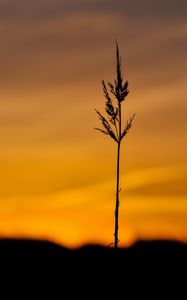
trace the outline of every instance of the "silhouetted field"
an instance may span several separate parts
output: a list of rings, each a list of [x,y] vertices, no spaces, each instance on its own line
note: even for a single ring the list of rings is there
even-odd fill
[[[24,287],[30,293],[39,289],[43,296],[51,290],[59,293],[59,300],[64,293],[70,295],[63,299],[71,299],[72,295],[83,296],[88,295],[87,299],[92,299],[91,295],[99,292],[105,293],[105,297],[113,292],[118,293],[129,293],[132,295],[138,293],[142,295],[150,289],[155,293],[162,288],[170,292],[177,287],[179,292],[186,288],[187,258],[187,245],[178,242],[170,241],[141,241],[129,248],[116,250],[112,248],[104,247],[96,245],[89,245],[73,250],[68,249],[47,241],[26,240],[0,239],[0,272],[4,282],[8,283],[10,287],[16,282],[16,293]]]

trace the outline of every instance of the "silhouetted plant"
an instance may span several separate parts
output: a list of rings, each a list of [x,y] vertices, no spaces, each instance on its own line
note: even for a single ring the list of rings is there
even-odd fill
[[[105,100],[106,98],[105,105],[105,109],[107,117],[103,116],[97,109],[96,112],[102,124],[102,128],[93,128],[112,138],[117,144],[117,162],[116,185],[116,194],[115,211],[114,215],[115,217],[114,240],[114,247],[118,249],[118,243],[119,241],[118,236],[119,220],[118,222],[119,216],[119,206],[120,202],[119,198],[120,188],[119,189],[120,181],[120,149],[121,143],[123,139],[131,128],[133,120],[135,115],[132,115],[122,130],[122,123],[121,104],[126,98],[129,92],[128,87],[128,81],[123,82],[123,78],[121,70],[121,58],[119,52],[119,47],[116,41],[116,78],[113,83],[108,82],[107,86],[104,80],[102,80],[102,84]],[[114,106],[112,98],[116,99],[115,100],[116,104]]]

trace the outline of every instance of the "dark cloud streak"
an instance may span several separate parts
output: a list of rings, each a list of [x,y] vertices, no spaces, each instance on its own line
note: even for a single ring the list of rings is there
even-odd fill
[[[70,0],[35,0],[31,1],[19,0],[1,1],[0,0],[0,33],[1,41],[0,58],[1,68],[0,72],[1,88],[11,86],[31,88],[64,83],[70,80],[74,81],[78,78],[87,79],[87,71],[94,76],[96,68],[99,76],[99,68],[107,69],[107,58],[111,57],[111,53],[107,50],[112,48],[115,38],[119,39],[123,51],[123,44],[133,74],[136,69],[144,67],[148,74],[150,66],[156,69],[161,65],[166,65],[165,69],[170,68],[172,63],[178,77],[184,66],[184,57],[187,46],[185,38],[185,32],[181,33],[185,15],[186,1],[181,0],[177,1],[167,1],[130,0],[126,1],[102,0],[95,1],[80,0],[76,1]],[[168,27],[171,32],[166,32]],[[162,75],[165,76],[163,69]]]
[[[20,17],[37,19],[38,18],[47,18],[52,16],[55,17],[61,15],[64,13],[75,11],[78,12],[86,12],[90,11],[95,12],[102,12],[117,11],[119,12],[123,10],[127,15],[132,16],[153,17],[154,16],[164,17],[171,16],[176,17],[180,16],[186,17],[186,11],[187,5],[185,0],[153,0],[155,1],[144,0],[138,1],[140,0],[116,0],[118,1],[110,0],[93,0],[89,1],[85,0],[76,0],[78,1],[70,0],[34,0],[30,1],[20,0],[15,1],[15,0],[4,1],[0,0],[0,17]]]

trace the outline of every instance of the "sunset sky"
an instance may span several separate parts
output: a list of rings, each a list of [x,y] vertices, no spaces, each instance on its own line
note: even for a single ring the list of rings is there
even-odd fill
[[[130,92],[123,107],[124,122],[131,114],[136,113],[133,127],[123,143],[121,155],[121,181],[120,228],[119,233],[120,245],[128,245],[139,239],[169,238],[187,241],[187,69],[187,0],[182,0],[6,0],[0,0],[0,173],[0,236],[18,236],[50,239],[71,247],[86,243],[101,243],[106,245],[113,242],[116,158],[116,144],[92,128],[100,126],[94,108],[104,112],[104,99],[100,80],[113,81],[115,66],[115,40],[118,41],[123,61],[123,78],[128,79]]]

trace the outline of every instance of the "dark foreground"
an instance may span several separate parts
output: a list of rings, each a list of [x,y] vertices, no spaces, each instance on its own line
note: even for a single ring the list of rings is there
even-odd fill
[[[178,242],[166,241],[139,242],[130,248],[126,249],[115,249],[98,246],[85,246],[75,250],[70,250],[50,242],[29,240],[20,240],[0,239],[0,258],[1,290],[8,284],[7,294],[13,289],[15,297],[20,296],[26,289],[25,299],[28,299],[33,292],[42,293],[41,299],[43,299],[52,292],[53,296],[52,299],[78,299],[82,297],[89,299],[100,299],[102,294],[102,299],[106,299],[114,293],[113,299],[118,299],[117,295],[121,295],[120,299],[132,299],[124,296],[128,294],[132,296],[138,293],[142,296],[149,293],[150,299],[162,290],[162,296],[164,296],[163,291],[170,293],[174,293],[174,289],[178,294],[177,299],[186,299],[187,283],[187,245]],[[183,294],[182,298],[179,293]],[[58,296],[54,296],[56,292]]]

